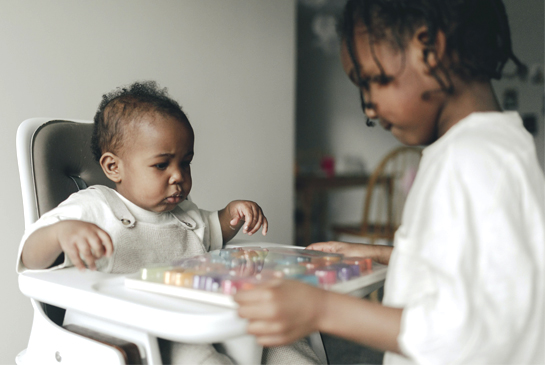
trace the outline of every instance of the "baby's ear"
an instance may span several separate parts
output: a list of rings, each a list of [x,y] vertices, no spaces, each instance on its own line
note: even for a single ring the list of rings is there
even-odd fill
[[[109,179],[115,183],[121,183],[121,162],[118,156],[110,152],[105,152],[101,157],[99,162],[105,174]]]

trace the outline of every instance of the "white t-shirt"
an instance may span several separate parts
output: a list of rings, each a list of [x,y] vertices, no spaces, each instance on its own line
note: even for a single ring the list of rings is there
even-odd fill
[[[384,364],[418,363],[423,364],[545,364],[545,180],[537,159],[532,136],[523,129],[521,117],[515,112],[472,113],[459,122],[437,141],[424,149],[418,172],[405,206],[401,226],[396,234],[385,285],[384,305],[404,308],[398,342],[402,351],[408,358],[389,353],[385,355]]]
[[[75,193],[57,207],[46,213],[26,230],[20,244],[17,266],[17,272],[21,273],[26,270],[21,260],[22,249],[28,237],[36,230],[63,220],[79,220],[96,224],[110,235],[114,245],[113,257],[98,260],[96,264],[99,271],[117,273],[127,273],[136,271],[143,266],[154,263],[170,263],[185,257],[199,254],[222,247],[223,240],[218,213],[198,209],[196,205],[187,200],[179,204],[173,211],[160,213],[145,210],[137,206],[112,189],[97,185]],[[73,265],[66,254],[64,262],[49,269],[57,269]]]

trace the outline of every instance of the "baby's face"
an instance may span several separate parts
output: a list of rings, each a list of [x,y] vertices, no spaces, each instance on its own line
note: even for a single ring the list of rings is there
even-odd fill
[[[135,204],[142,208],[150,211],[159,212],[169,211],[175,208],[177,204],[186,199],[192,187],[190,164],[194,155],[194,135],[190,128],[184,123],[174,118],[155,113],[143,117],[130,133],[128,137],[129,141],[120,153],[120,162],[119,166],[121,181],[116,184],[118,192]]]

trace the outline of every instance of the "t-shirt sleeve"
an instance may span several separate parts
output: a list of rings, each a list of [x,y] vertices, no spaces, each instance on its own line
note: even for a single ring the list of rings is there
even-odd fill
[[[505,162],[470,151],[464,160],[463,149],[456,158],[445,158],[445,163],[423,177],[419,194],[426,194],[425,198],[412,205],[411,227],[401,227],[396,234],[396,246],[390,264],[409,274],[404,281],[399,280],[387,290],[401,291],[409,301],[405,303],[398,342],[403,352],[417,363],[428,364],[444,363],[446,358],[452,363],[501,363],[505,359],[503,350],[510,348],[510,344],[525,327],[531,313],[533,285],[532,280],[520,281],[517,277],[532,278],[535,267],[531,253],[525,246],[521,207],[516,188],[518,184],[505,168]]]

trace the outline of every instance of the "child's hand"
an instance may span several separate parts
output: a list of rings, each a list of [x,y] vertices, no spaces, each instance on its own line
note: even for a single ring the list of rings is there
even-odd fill
[[[83,270],[86,268],[85,263],[90,270],[96,270],[95,261],[105,256],[110,257],[113,252],[113,244],[109,235],[103,230],[94,224],[76,220],[67,220],[57,223],[57,238],[62,250],[70,259],[76,268]]]
[[[259,343],[264,346],[276,346],[288,344],[318,330],[324,301],[325,291],[300,282],[289,280],[275,280],[263,284],[253,289],[240,291],[233,298],[239,304],[238,315],[249,320],[248,333],[255,335]]]
[[[268,222],[261,208],[257,203],[250,201],[237,200],[230,202],[224,210],[227,215],[228,223],[231,230],[238,231],[243,223],[244,225],[243,232],[249,235],[252,235],[258,231],[262,226],[262,234],[266,235],[268,228]]]
[[[366,252],[369,245],[356,244],[352,243],[343,242],[335,241],[330,241],[328,242],[320,242],[311,244],[305,248],[308,249],[326,252],[333,253],[338,253],[343,254],[347,256],[367,256],[361,254]]]
[[[386,265],[388,264],[393,247],[389,246],[365,244],[340,242],[336,241],[331,241],[327,242],[323,242],[313,243],[305,248],[319,251],[342,254],[346,256],[370,257],[375,261]]]

